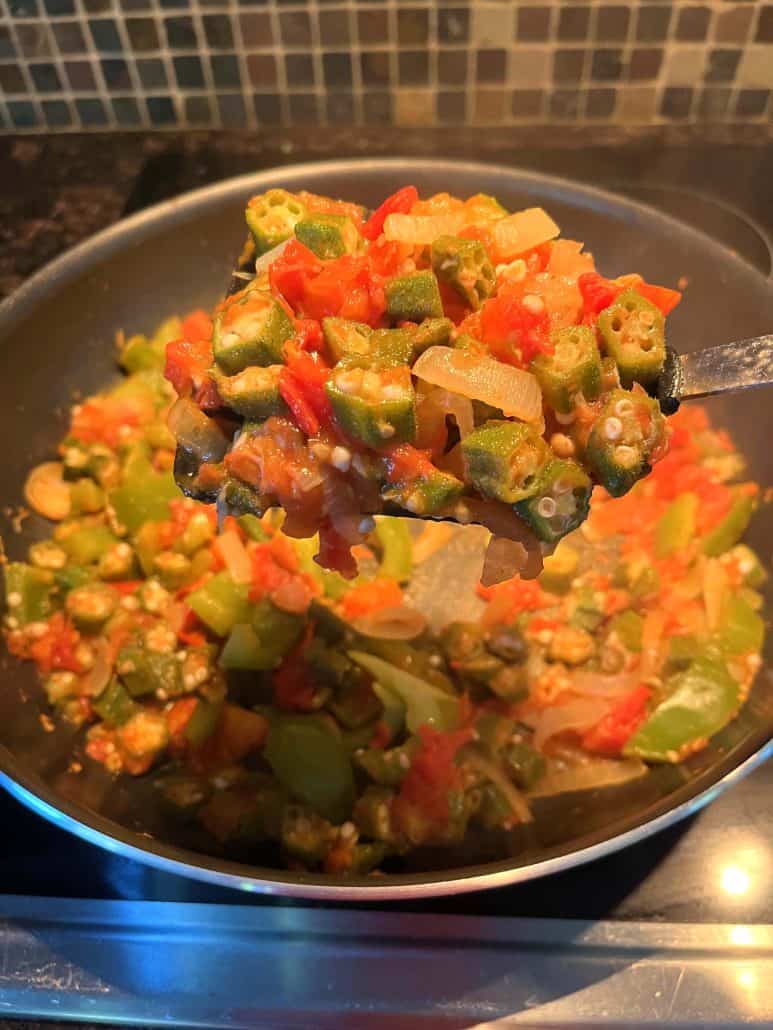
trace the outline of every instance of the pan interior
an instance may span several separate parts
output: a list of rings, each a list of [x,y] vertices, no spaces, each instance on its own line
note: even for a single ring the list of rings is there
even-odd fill
[[[221,294],[243,237],[243,205],[249,195],[271,185],[335,195],[373,206],[403,183],[414,182],[422,194],[444,191],[462,195],[494,193],[509,209],[544,205],[560,225],[564,236],[585,241],[603,272],[639,271],[649,279],[673,286],[684,275],[689,281],[685,299],[670,319],[671,340],[683,352],[757,334],[773,325],[773,286],[757,272],[719,244],[673,220],[620,198],[565,182],[500,168],[439,162],[399,161],[306,165],[234,180],[153,209],[102,234],[43,271],[0,311],[0,434],[6,443],[0,483],[4,505],[17,503],[28,467],[48,457],[63,432],[72,395],[93,392],[115,377],[114,331],[146,332],[169,314],[212,305]],[[150,777],[114,780],[90,763],[80,775],[68,771],[75,735],[63,725],[45,733],[39,719],[45,703],[32,671],[4,654],[0,662],[0,769],[34,795],[122,844],[178,859],[194,875],[219,876],[235,884],[272,881],[295,894],[310,893],[323,877],[295,877],[272,869],[278,858],[269,851],[226,854],[200,830],[169,820]],[[394,882],[439,883],[436,892],[452,889],[455,876],[474,886],[474,877],[495,867],[511,869],[519,879],[542,873],[544,860],[571,855],[647,824],[712,786],[768,742],[773,724],[773,683],[766,665],[742,714],[706,748],[683,766],[659,768],[627,786],[550,799],[537,804],[534,827],[506,838],[477,835],[460,850],[418,852],[393,867]],[[751,476],[767,486],[772,480],[773,456],[765,438],[770,394],[759,392],[709,404],[714,422],[729,429],[748,459]],[[47,526],[32,516],[17,533],[7,513],[0,516],[0,529],[10,558],[22,557],[30,542],[46,534]],[[773,514],[766,505],[755,520],[750,540],[770,566]]]

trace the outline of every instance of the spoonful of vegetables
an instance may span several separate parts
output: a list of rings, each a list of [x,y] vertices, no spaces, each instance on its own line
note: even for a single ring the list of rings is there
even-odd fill
[[[494,198],[479,194],[463,201],[443,193],[422,201],[410,185],[391,196],[368,217],[361,206],[311,194],[273,189],[250,200],[245,214],[250,235],[227,296],[213,314],[211,338],[174,341],[167,349],[166,373],[179,395],[168,420],[177,441],[175,479],[187,495],[217,503],[223,514],[284,509],[284,532],[303,538],[319,533],[319,564],[351,576],[357,572],[351,548],[364,540],[377,513],[482,524],[493,533],[483,578],[538,575],[543,554],[584,521],[594,484],[620,497],[668,450],[668,429],[663,413],[673,411],[681,399],[755,384],[773,378],[773,336],[679,358],[665,343],[665,319],[682,297],[678,291],[646,283],[637,273],[604,279],[581,243],[560,238],[558,225],[540,207],[509,213]]]

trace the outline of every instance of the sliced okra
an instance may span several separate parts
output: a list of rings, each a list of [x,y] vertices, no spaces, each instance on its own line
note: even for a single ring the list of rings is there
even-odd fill
[[[220,370],[227,375],[235,375],[252,365],[267,366],[281,364],[283,343],[293,334],[293,323],[281,306],[268,292],[249,287],[225,301],[214,320],[213,331],[213,349],[215,360]]]
[[[466,436],[462,443],[462,450],[469,479],[479,492],[495,499],[512,504],[534,495],[538,488],[538,474],[545,465],[548,454],[547,445],[534,429],[523,423],[503,421],[488,421]]]
[[[271,189],[265,193],[252,198],[249,202],[244,215],[258,254],[264,253],[272,249],[292,236],[296,224],[308,215],[306,206],[296,197],[282,189]]]
[[[415,396],[409,368],[401,366],[379,370],[343,367],[336,368],[325,387],[337,420],[345,433],[371,447],[376,448],[395,443],[411,441],[415,435]]]
[[[666,355],[663,314],[657,307],[634,290],[626,290],[607,308],[599,314],[598,327],[608,354],[616,360],[623,386],[629,386],[634,382],[649,384],[657,379],[663,367]]]
[[[437,280],[433,272],[426,270],[392,279],[386,286],[387,313],[393,320],[419,322],[429,318],[439,318],[443,316],[443,307]]]
[[[432,244],[431,253],[432,268],[437,278],[453,289],[469,307],[477,310],[485,299],[493,293],[496,283],[496,272],[485,248],[481,241],[446,235],[437,238]]]
[[[622,496],[643,476],[650,472],[650,457],[664,444],[666,428],[665,421],[656,401],[640,390],[632,391],[618,389],[611,393],[594,424],[588,439],[585,456],[595,478],[613,497]]]
[[[598,397],[601,387],[601,359],[593,331],[586,326],[573,326],[556,331],[552,337],[553,354],[542,353],[531,363],[531,371],[536,375],[545,400],[554,411],[564,414],[571,413],[578,395],[591,402]]]
[[[282,365],[272,365],[264,367],[255,365],[246,368],[235,375],[225,375],[215,370],[214,377],[218,392],[229,408],[246,418],[261,420],[281,412],[285,407],[280,394],[279,383]]]

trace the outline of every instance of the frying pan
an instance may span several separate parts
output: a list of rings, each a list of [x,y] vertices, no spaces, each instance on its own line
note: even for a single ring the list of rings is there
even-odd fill
[[[233,179],[151,208],[95,236],[46,267],[0,307],[0,439],[4,447],[0,491],[4,506],[18,502],[27,469],[47,457],[64,431],[73,394],[93,392],[115,377],[113,336],[117,328],[147,332],[168,314],[214,303],[223,290],[243,236],[243,206],[250,194],[276,186],[331,194],[373,206],[402,183],[413,182],[422,193],[494,194],[510,209],[539,205],[549,209],[567,237],[586,241],[602,271],[637,271],[652,280],[673,286],[682,275],[690,280],[685,299],[669,320],[671,342],[684,351],[767,332],[773,324],[773,284],[727,248],[698,231],[642,205],[572,182],[497,166],[461,162],[394,159],[307,164]],[[401,859],[384,877],[344,880],[280,870],[271,849],[227,853],[200,829],[169,817],[151,777],[114,779],[90,762],[78,774],[69,768],[79,735],[61,725],[46,733],[40,718],[46,704],[31,667],[4,655],[0,661],[0,783],[39,813],[96,844],[152,865],[223,885],[310,898],[376,900],[441,895],[515,883],[580,864],[641,839],[697,810],[767,757],[773,749],[773,678],[767,661],[748,702],[737,719],[703,751],[681,766],[655,768],[646,777],[620,787],[565,795],[536,803],[534,825],[507,835],[477,834],[456,851],[423,850]],[[762,391],[709,404],[713,418],[730,430],[749,461],[751,474],[765,486],[773,479],[771,393]],[[21,557],[31,541],[46,535],[46,525],[32,516],[17,533],[6,513],[0,527],[10,557]],[[750,540],[770,564],[773,512],[766,505],[755,520]],[[451,601],[464,593],[449,561],[443,597]]]

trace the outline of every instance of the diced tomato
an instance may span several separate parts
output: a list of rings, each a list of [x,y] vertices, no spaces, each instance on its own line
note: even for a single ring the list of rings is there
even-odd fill
[[[409,257],[412,251],[412,246],[381,238],[370,244],[367,254],[369,265],[373,274],[388,279],[397,275],[403,262]]]
[[[212,337],[212,322],[209,314],[205,311],[201,309],[197,309],[188,314],[182,323],[182,328],[183,338],[192,343],[197,343],[201,341],[209,341]]]
[[[207,635],[203,632],[204,626],[193,611],[194,610],[187,608],[182,624],[177,634],[179,640],[183,643],[189,646],[198,648],[206,646],[207,642]]]
[[[103,443],[113,448],[126,439],[127,427],[130,431],[152,416],[152,410],[148,411],[145,404],[138,398],[136,403],[109,397],[99,397],[85,402],[75,408],[69,434],[84,443]]]
[[[172,744],[180,743],[184,732],[199,702],[196,697],[185,697],[174,702],[167,713],[167,724]]]
[[[62,612],[56,612],[48,621],[46,633],[32,642],[29,648],[29,655],[36,664],[40,673],[45,676],[56,670],[64,670],[80,673],[85,671],[74,653],[81,636]]]
[[[280,376],[280,393],[290,409],[297,425],[307,436],[315,436],[319,431],[321,425],[330,426],[333,421],[332,408],[325,389],[325,385],[330,375],[330,369],[322,360],[319,354],[310,354],[303,350],[296,344],[288,344],[285,349],[286,364]]]
[[[318,321],[311,319],[298,319],[296,322],[296,340],[299,346],[303,351],[312,352],[321,351],[323,340],[321,325]]]
[[[357,204],[311,193],[306,191],[300,191],[297,195],[299,200],[303,203],[309,213],[314,214],[332,215],[350,218],[358,226],[362,223],[363,208]]]
[[[280,374],[279,387],[281,396],[290,409],[293,419],[298,427],[309,437],[316,436],[320,428],[320,423],[304,392],[303,386],[287,368],[283,368]]]
[[[418,190],[413,186],[405,186],[389,197],[376,209],[362,227],[362,235],[369,240],[376,240],[383,231],[384,222],[387,216],[393,213],[403,213],[408,214],[419,198]]]
[[[511,291],[503,288],[500,293],[486,301],[480,311],[480,324],[481,338],[493,356],[504,362],[525,368],[538,353],[550,353],[552,349],[550,342],[550,321],[547,307],[542,303],[541,310],[533,311],[529,305],[525,305],[519,291]]]
[[[386,578],[380,578],[353,587],[343,598],[341,602],[342,613],[346,619],[351,620],[387,608],[399,607],[403,600],[403,592],[396,581]]]
[[[130,580],[128,581],[111,581],[109,585],[118,592],[122,596],[129,596],[135,593],[144,582],[141,580]]]
[[[315,559],[321,567],[339,572],[345,579],[353,579],[357,574],[357,563],[352,554],[351,546],[337,531],[330,521],[326,519],[319,528],[319,552]]]
[[[408,444],[399,444],[384,451],[387,462],[387,478],[390,483],[410,482],[428,475],[436,470],[430,459],[430,452],[426,450],[420,450]]]
[[[249,594],[250,600],[254,602],[260,601],[293,578],[293,574],[276,561],[270,544],[260,544],[250,552],[253,579]]]
[[[315,703],[315,686],[305,656],[306,650],[313,636],[313,624],[309,623],[302,638],[285,658],[279,668],[273,673],[272,680],[275,701],[278,707],[292,711],[312,711]]]
[[[414,757],[409,770],[402,781],[400,791],[393,804],[392,811],[398,826],[409,823],[411,819],[411,809],[417,809],[427,824],[441,829],[447,825],[449,814],[449,792],[460,784],[460,776],[455,757],[460,748],[474,737],[474,730],[470,727],[450,732],[440,732],[425,724],[419,728],[418,733],[421,739],[421,747]]]
[[[655,285],[643,281],[634,287],[638,293],[657,307],[666,316],[680,303],[682,296],[679,291],[668,288]]]
[[[599,723],[584,734],[581,741],[583,748],[591,752],[612,757],[619,755],[627,742],[645,719],[647,704],[651,696],[651,691],[646,685],[640,685],[624,697]]]
[[[313,252],[298,241],[294,239],[289,242],[280,256],[269,267],[269,280],[272,292],[283,296],[294,310],[303,298],[307,282],[322,271],[322,264]]]
[[[509,580],[486,587],[478,584],[477,593],[490,605],[484,617],[488,617],[491,612],[495,615],[498,622],[512,622],[523,612],[534,612],[544,608],[552,607],[555,603],[555,596],[544,591],[537,580],[523,580],[517,576]]]
[[[583,309],[585,320],[595,322],[597,315],[611,304],[622,291],[622,287],[596,272],[590,272],[580,275],[576,281],[583,298]]]
[[[207,376],[207,372],[213,361],[212,348],[208,339],[200,338],[194,340],[183,339],[170,342],[167,346],[164,373],[165,377],[172,385],[179,396],[189,396],[195,387],[199,387]]]

